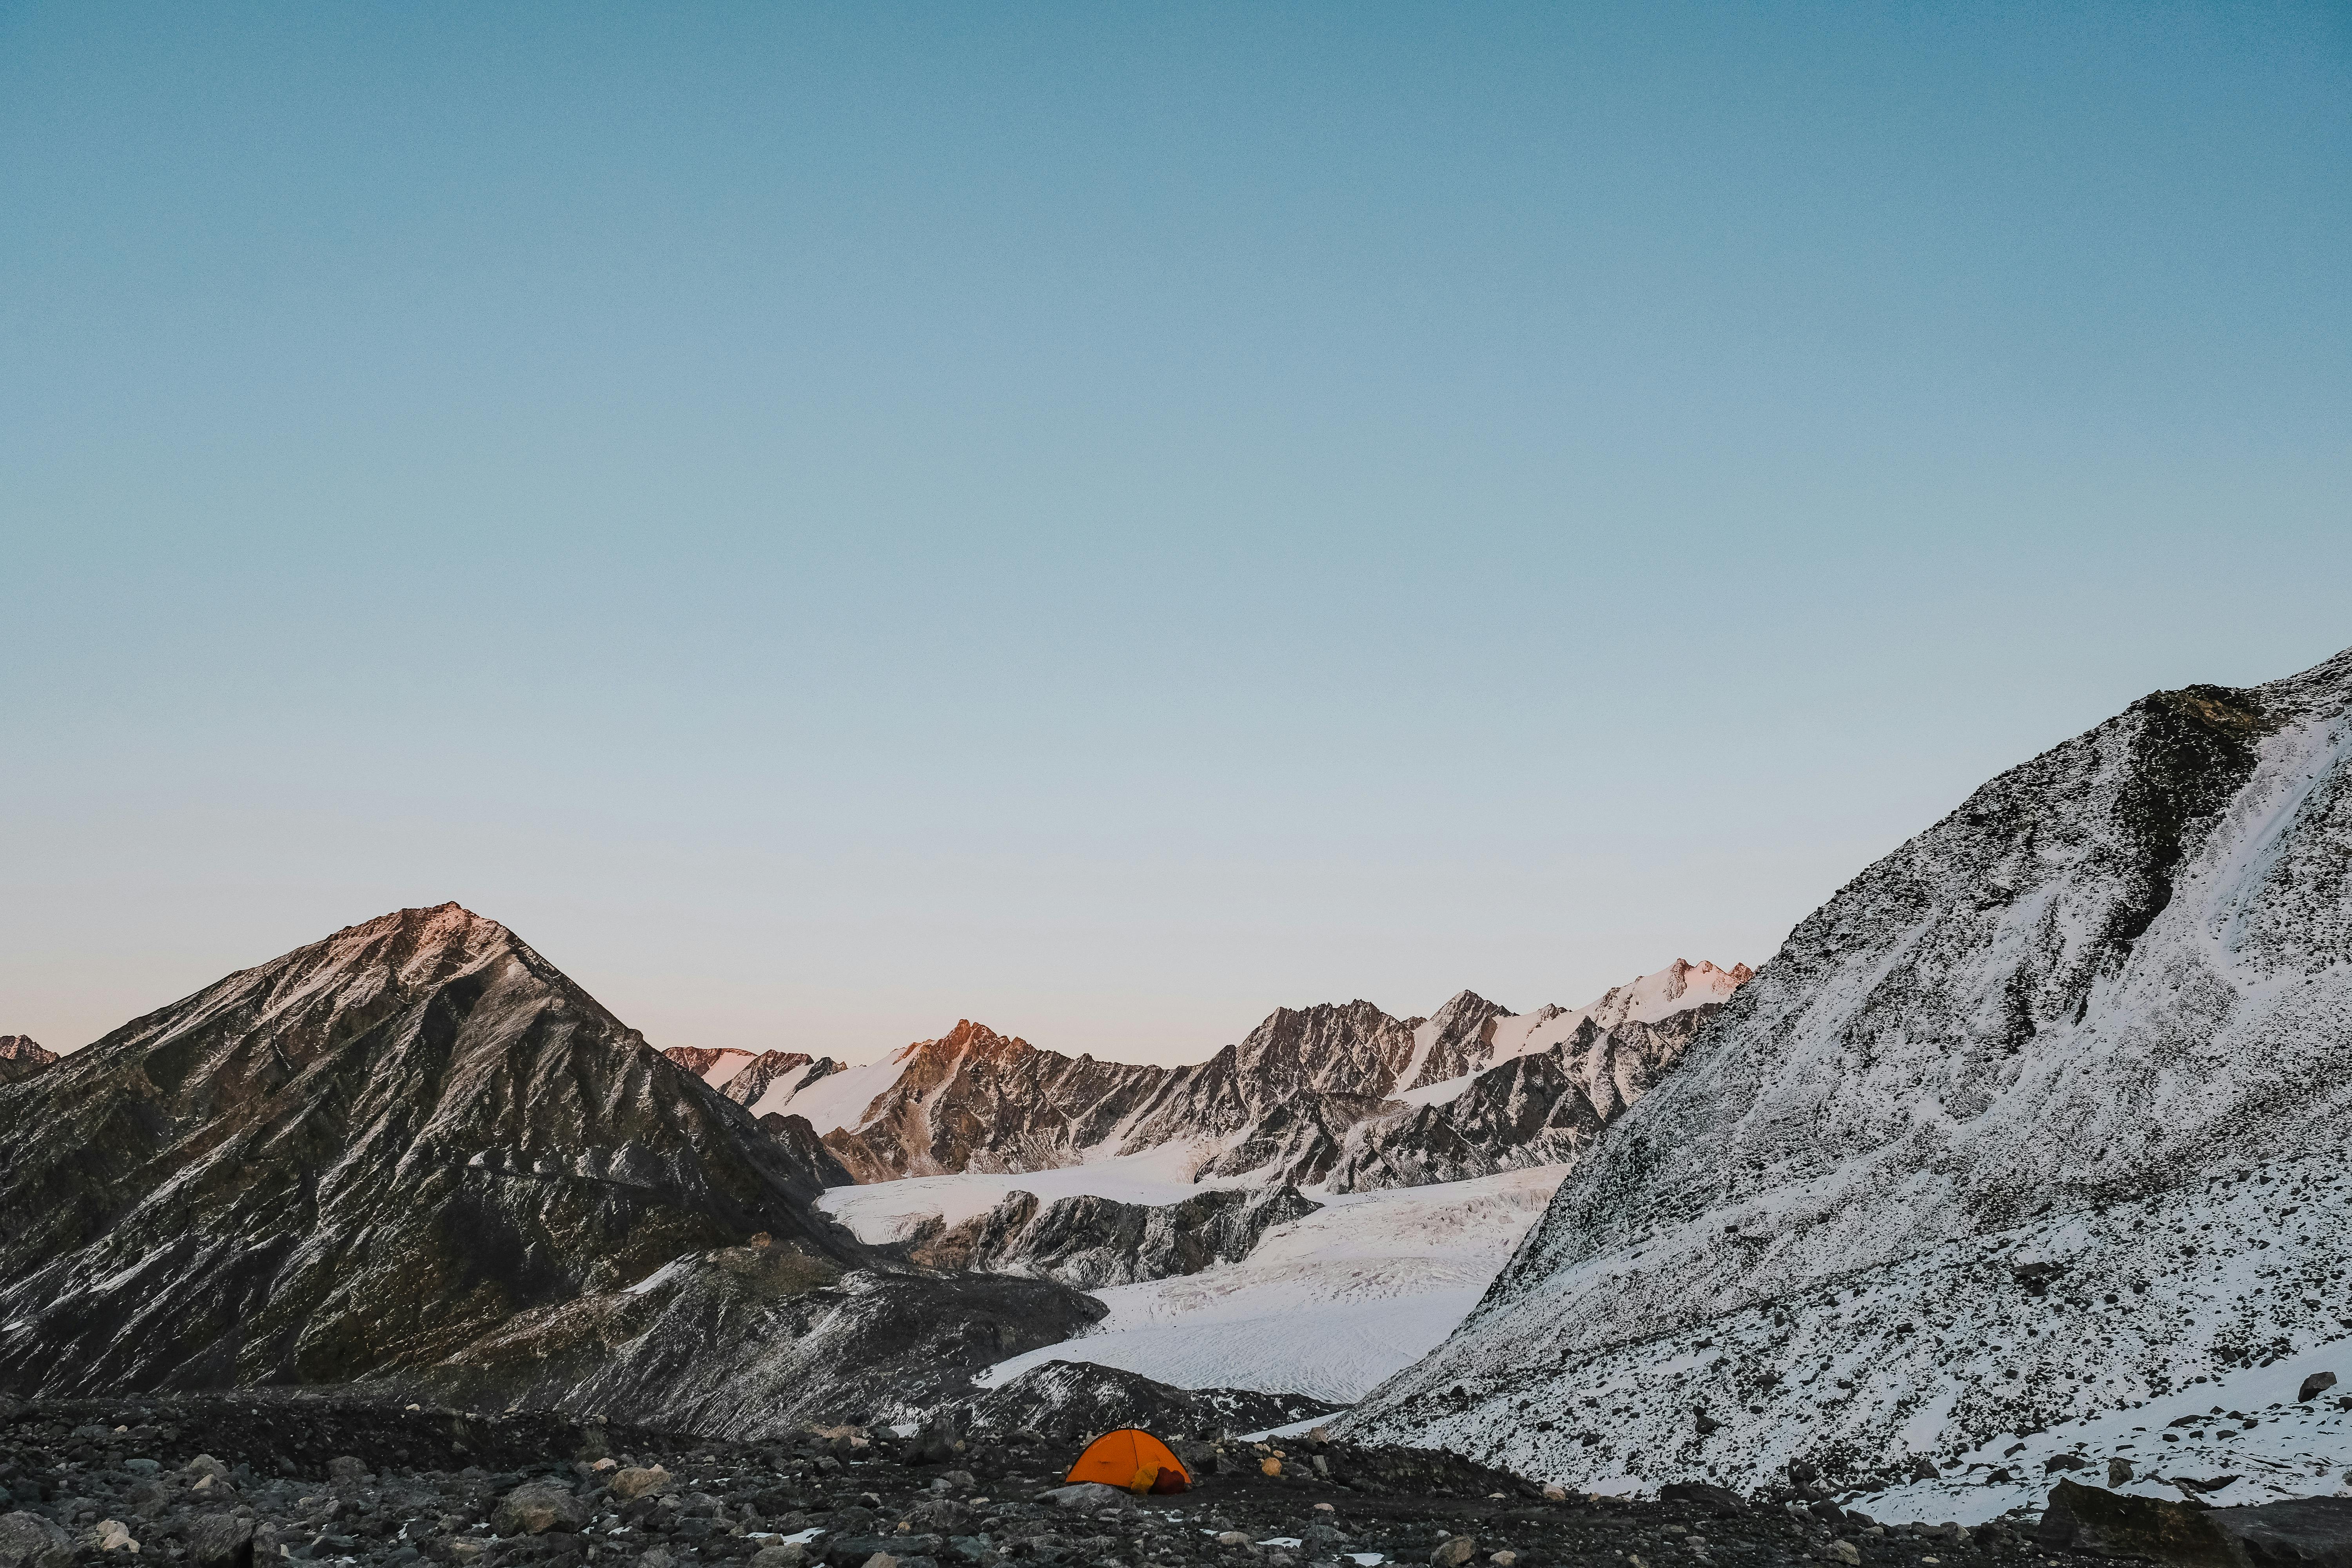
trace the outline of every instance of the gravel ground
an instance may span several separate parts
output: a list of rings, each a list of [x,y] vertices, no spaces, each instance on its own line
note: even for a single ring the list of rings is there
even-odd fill
[[[316,1393],[251,1392],[101,1401],[0,1403],[0,1568],[51,1568],[143,1559],[226,1568],[285,1561],[382,1565],[688,1568],[698,1563],[821,1568],[1133,1568],[1196,1563],[1225,1568],[1369,1568],[1377,1562],[1455,1568],[1684,1568],[1809,1562],[1966,1568],[2069,1561],[2033,1543],[2029,1528],[1879,1527],[1817,1503],[1821,1518],[1701,1489],[1676,1500],[1636,1502],[1560,1495],[1453,1456],[1289,1437],[1266,1444],[1178,1442],[1198,1482],[1187,1494],[1138,1500],[1102,1489],[1083,1499],[1055,1498],[1073,1447],[1030,1434],[980,1433],[961,1441],[937,1426],[910,1437],[841,1429],[738,1445],[529,1413],[501,1415],[388,1405]]]

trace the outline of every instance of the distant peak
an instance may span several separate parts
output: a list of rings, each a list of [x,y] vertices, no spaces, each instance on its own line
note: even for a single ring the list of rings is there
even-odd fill
[[[51,1065],[60,1059],[59,1056],[42,1047],[27,1035],[0,1036],[0,1060],[28,1062],[37,1065]]]
[[[899,1053],[900,1060],[918,1056],[952,1057],[969,1053],[997,1057],[1026,1053],[1034,1048],[1023,1038],[1000,1035],[984,1024],[968,1019],[959,1019],[954,1028],[943,1036],[931,1039],[915,1041]]]

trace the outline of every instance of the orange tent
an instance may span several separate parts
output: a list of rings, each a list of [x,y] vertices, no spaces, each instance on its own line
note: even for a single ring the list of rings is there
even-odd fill
[[[1067,1471],[1066,1482],[1098,1482],[1139,1493],[1173,1493],[1189,1489],[1191,1477],[1181,1463],[1163,1443],[1147,1432],[1133,1427],[1115,1429],[1093,1441]]]

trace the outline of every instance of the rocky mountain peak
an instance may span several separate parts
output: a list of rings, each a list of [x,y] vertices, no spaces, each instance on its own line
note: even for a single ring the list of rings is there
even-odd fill
[[[915,1042],[901,1051],[901,1059],[909,1059],[919,1056],[941,1060],[972,1055],[1001,1063],[1034,1051],[1025,1039],[1000,1035],[984,1024],[967,1019],[959,1019],[954,1028],[938,1038]]]
[[[393,912],[247,970],[137,1020],[26,1080],[0,1086],[0,1122],[28,1129],[0,1172],[0,1312],[22,1327],[0,1345],[0,1377],[37,1388],[110,1374],[137,1384],[338,1379],[437,1355],[526,1308],[625,1285],[690,1247],[725,1245],[762,1231],[821,1259],[839,1257],[846,1244],[806,1206],[823,1184],[811,1161],[676,1067],[503,926],[452,904]]]
[[[0,1084],[20,1081],[57,1063],[60,1058],[58,1054],[46,1050],[26,1035],[0,1036]]]

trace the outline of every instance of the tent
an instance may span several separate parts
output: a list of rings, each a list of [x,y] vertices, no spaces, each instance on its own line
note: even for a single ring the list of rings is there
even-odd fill
[[[1180,1460],[1160,1440],[1137,1427],[1118,1428],[1098,1437],[1085,1449],[1065,1477],[1066,1482],[1098,1482],[1135,1492],[1165,1494],[1189,1490],[1191,1477]]]

